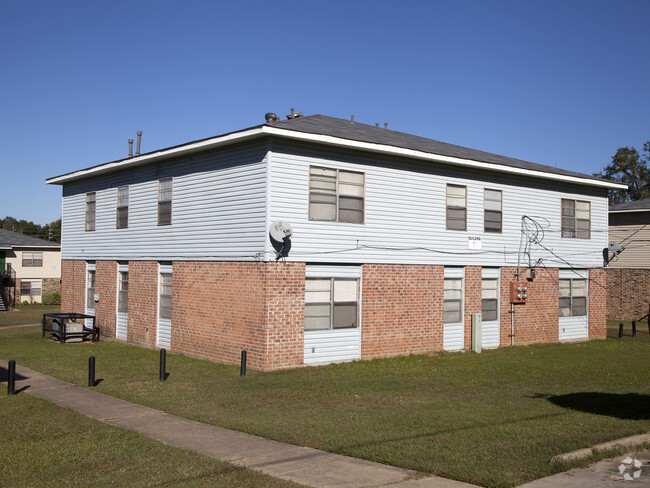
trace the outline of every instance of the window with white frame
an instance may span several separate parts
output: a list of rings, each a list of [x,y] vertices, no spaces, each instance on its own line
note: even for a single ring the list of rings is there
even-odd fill
[[[128,271],[120,271],[118,279],[118,312],[123,313],[128,313]]]
[[[116,228],[120,229],[128,227],[128,219],[129,197],[129,186],[122,186],[117,188],[116,219]]]
[[[43,267],[43,252],[22,252],[22,267]]]
[[[493,232],[498,233],[502,232],[502,190],[484,189],[484,232]]]
[[[572,238],[589,239],[591,226],[590,217],[590,202],[586,201],[566,199],[561,199],[561,236],[567,238]]]
[[[305,284],[305,331],[351,328],[358,328],[358,312],[359,280],[346,278],[307,278]]]
[[[86,193],[85,214],[85,231],[95,231],[96,209],[96,192],[90,192]]]
[[[499,293],[498,284],[499,279],[493,278],[482,278],[482,321],[486,322],[499,320],[498,319]]]
[[[94,309],[95,307],[94,297],[95,291],[95,275],[96,271],[93,269],[87,269],[87,279],[86,284],[87,288],[86,293],[86,297],[87,301],[86,306],[89,309]]]
[[[158,225],[171,225],[172,221],[172,204],[173,182],[172,177],[159,180],[158,185]]]
[[[159,294],[159,317],[165,319],[172,319],[172,273],[160,273]]]
[[[449,230],[466,230],[467,204],[466,206],[467,187],[458,185],[448,184],[447,186],[446,203],[446,228]]]
[[[460,278],[444,278],[444,323],[459,323],[463,321],[462,284],[464,279]]]
[[[559,316],[564,317],[587,316],[587,286],[586,279],[559,279]]]
[[[40,280],[35,280],[31,281],[21,281],[21,285],[20,290],[21,297],[29,297],[31,298],[36,297],[40,297],[41,293],[42,285]]]
[[[311,166],[309,184],[309,218],[313,220],[332,221],[355,223],[364,223],[364,195],[365,177],[364,173],[330,168]]]

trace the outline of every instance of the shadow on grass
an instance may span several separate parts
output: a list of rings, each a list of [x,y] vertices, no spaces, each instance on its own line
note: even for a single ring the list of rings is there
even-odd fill
[[[583,392],[554,396],[548,396],[547,399],[552,403],[561,407],[588,413],[603,415],[628,420],[646,420],[650,419],[650,395],[638,394],[634,393],[622,394],[594,392]]]

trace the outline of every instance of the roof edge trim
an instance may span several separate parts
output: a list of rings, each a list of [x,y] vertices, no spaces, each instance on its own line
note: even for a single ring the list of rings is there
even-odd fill
[[[421,151],[393,146],[346,139],[332,136],[301,132],[273,127],[263,126],[264,132],[274,135],[301,140],[316,142],[332,145],[358,149],[387,154],[395,154],[424,160],[433,161],[508,173],[523,175],[595,186],[613,189],[627,189],[627,185],[608,181],[556,174],[472,160],[434,154]]]

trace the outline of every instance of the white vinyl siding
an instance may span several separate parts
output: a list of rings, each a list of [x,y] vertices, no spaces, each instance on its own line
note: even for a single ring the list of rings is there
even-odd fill
[[[444,268],[444,314],[443,337],[443,350],[460,350],[464,348],[464,309],[463,304],[464,268]]]
[[[102,259],[120,261],[139,260],[162,261],[187,260],[244,260],[253,261],[264,255],[268,239],[265,146],[195,156],[190,160],[183,159],[165,164],[136,168],[127,173],[99,176],[91,181],[76,182],[64,185],[62,243],[62,259]],[[158,225],[158,180],[173,176],[173,204],[172,225]],[[115,230],[115,188],[129,184],[129,209],[128,228]],[[97,191],[97,218],[95,232],[83,232],[85,193],[89,184]]]
[[[360,156],[333,152],[325,159],[314,149],[274,143],[270,156],[269,221],[284,220],[291,224],[294,232],[291,251],[286,261],[336,263],[432,264],[454,266],[475,266],[490,267],[517,266],[522,215],[541,215],[540,223],[545,227],[543,246],[532,246],[532,260],[542,259],[548,266],[563,264],[554,253],[581,268],[602,265],[602,249],[607,246],[607,205],[606,191],[594,190],[588,195],[581,194],[579,187],[566,184],[546,183],[517,176],[486,183],[489,174],[469,169],[461,171],[441,165],[424,165],[396,159]],[[309,220],[309,168],[313,166],[362,171],[365,176],[364,225]],[[591,200],[592,237],[588,240],[561,238],[561,198]],[[447,183],[467,188],[467,227],[465,232],[446,229]],[[486,188],[502,191],[502,214],[501,233],[484,231],[485,220],[484,193]],[[482,236],[480,252],[468,250],[468,235]],[[521,202],[534,202],[535,214]],[[267,255],[273,260],[275,256],[269,244]]]
[[[500,347],[500,283],[499,276],[500,270],[497,268],[483,268],[482,273],[482,347],[487,348]]]
[[[588,270],[560,270],[559,275],[558,289],[559,303],[559,340],[571,340],[588,338]]]
[[[120,264],[118,266],[117,300],[116,321],[116,337],[120,338],[127,339],[128,325],[128,280],[129,274],[128,269],[128,265]]]
[[[359,358],[361,353],[360,316],[360,290],[361,270],[360,266],[329,266],[307,265],[306,270],[304,357],[304,363],[340,361]]]
[[[173,280],[172,265],[166,264],[159,264],[158,295],[158,313],[157,336],[157,345],[164,347],[171,347],[172,305],[172,290]]]

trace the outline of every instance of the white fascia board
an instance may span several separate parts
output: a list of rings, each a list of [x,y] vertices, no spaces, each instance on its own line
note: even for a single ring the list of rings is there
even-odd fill
[[[46,184],[63,184],[81,178],[110,172],[127,167],[135,166],[145,164],[172,157],[177,157],[209,149],[233,142],[237,142],[262,135],[263,131],[261,127],[233,133],[179,146],[121,160],[96,166],[70,173],[47,179]]]
[[[571,176],[526,169],[472,160],[434,154],[416,150],[380,144],[345,139],[332,136],[293,131],[279,128],[264,126],[264,133],[311,142],[319,142],[325,144],[388,154],[392,154],[425,160],[445,163],[488,170],[536,177],[607,188],[612,189],[627,189],[627,185],[613,182],[594,180]]]

